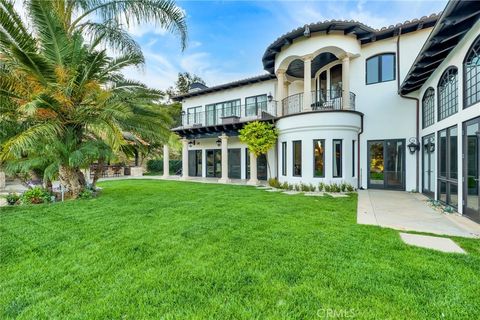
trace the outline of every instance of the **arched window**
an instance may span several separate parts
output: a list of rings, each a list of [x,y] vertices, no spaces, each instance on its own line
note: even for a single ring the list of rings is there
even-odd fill
[[[470,106],[480,101],[480,35],[474,42],[467,54],[463,65],[464,67],[464,107]]]
[[[434,114],[434,98],[435,94],[434,89],[431,87],[425,91],[422,101],[422,120],[423,128],[425,128],[435,123]]]
[[[438,96],[438,121],[446,118],[454,114],[458,111],[458,78],[457,80],[458,71],[456,67],[449,67],[443,74],[440,79],[437,90]]]

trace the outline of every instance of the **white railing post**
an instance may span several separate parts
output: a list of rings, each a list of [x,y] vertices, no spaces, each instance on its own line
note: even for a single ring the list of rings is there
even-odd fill
[[[228,176],[228,136],[224,133],[219,137],[221,141],[221,179],[219,179],[220,184],[221,183],[229,183],[230,181],[229,177]]]

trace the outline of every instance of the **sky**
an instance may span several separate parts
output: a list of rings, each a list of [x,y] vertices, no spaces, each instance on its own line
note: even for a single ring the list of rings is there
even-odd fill
[[[146,59],[146,66],[140,71],[131,69],[126,72],[127,76],[142,81],[152,87],[163,89],[173,85],[179,72],[187,71],[198,75],[205,80],[208,87],[265,73],[261,60],[267,46],[281,35],[303,25],[315,22],[334,19],[360,21],[376,29],[442,11],[446,4],[446,0],[404,1],[372,1],[356,0],[354,1],[177,1],[178,5],[186,11],[188,31],[188,48],[182,52],[178,38],[152,25],[146,25],[133,28],[132,33],[143,49]]]
[[[165,89],[173,85],[177,78],[178,73],[187,71],[198,75],[205,80],[208,87],[265,73],[261,60],[265,50],[273,41],[283,34],[309,23],[327,20],[355,20],[376,28],[385,27],[442,11],[448,0],[382,0],[370,1],[366,0],[308,1],[178,1],[177,5],[185,11],[188,29],[188,47],[182,52],[179,38],[153,25],[132,26],[129,31],[141,46],[146,59],[146,64],[141,70],[129,69],[124,72],[128,78],[139,80],[154,88]],[[16,7],[22,12],[21,1],[17,0]]]

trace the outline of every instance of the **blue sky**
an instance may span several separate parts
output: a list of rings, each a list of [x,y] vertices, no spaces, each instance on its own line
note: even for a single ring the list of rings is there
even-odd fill
[[[206,80],[207,85],[211,86],[264,73],[261,58],[267,46],[281,35],[293,29],[308,23],[333,19],[352,19],[377,28],[440,12],[446,4],[446,0],[406,1],[369,1],[358,0],[354,1],[177,1],[178,5],[186,11],[189,33],[188,48],[182,52],[177,38],[152,25],[145,25],[132,28],[131,32],[143,48],[146,58],[146,66],[142,71],[127,70],[127,76],[140,80],[153,87],[164,89],[172,85],[176,78],[178,72],[188,71],[197,74]]]

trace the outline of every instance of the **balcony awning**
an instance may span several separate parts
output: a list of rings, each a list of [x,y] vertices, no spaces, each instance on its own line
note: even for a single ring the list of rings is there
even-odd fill
[[[398,24],[394,26],[385,27],[379,30],[373,28],[357,21],[344,21],[334,20],[314,23],[303,26],[293,30],[281,36],[268,46],[262,58],[264,69],[270,73],[274,73],[275,58],[277,53],[281,51],[283,47],[292,44],[294,40],[304,37],[310,37],[312,33],[321,32],[329,33],[332,31],[339,31],[346,35],[355,35],[362,45],[364,44],[393,37],[398,35],[398,30],[402,27],[402,33],[407,33],[431,27],[435,24],[439,16],[435,14],[428,16]]]
[[[189,139],[212,138],[216,138],[224,132],[227,136],[237,136],[239,135],[238,131],[251,121],[240,122],[214,125],[209,126],[187,127],[181,127],[173,128],[172,131],[176,133],[180,136]],[[253,121],[274,123],[275,119],[273,116],[270,118],[257,119]]]
[[[449,1],[446,7],[438,21],[407,74],[400,88],[400,94],[407,94],[419,89],[436,69],[463,38],[464,36],[480,18],[480,1]]]

